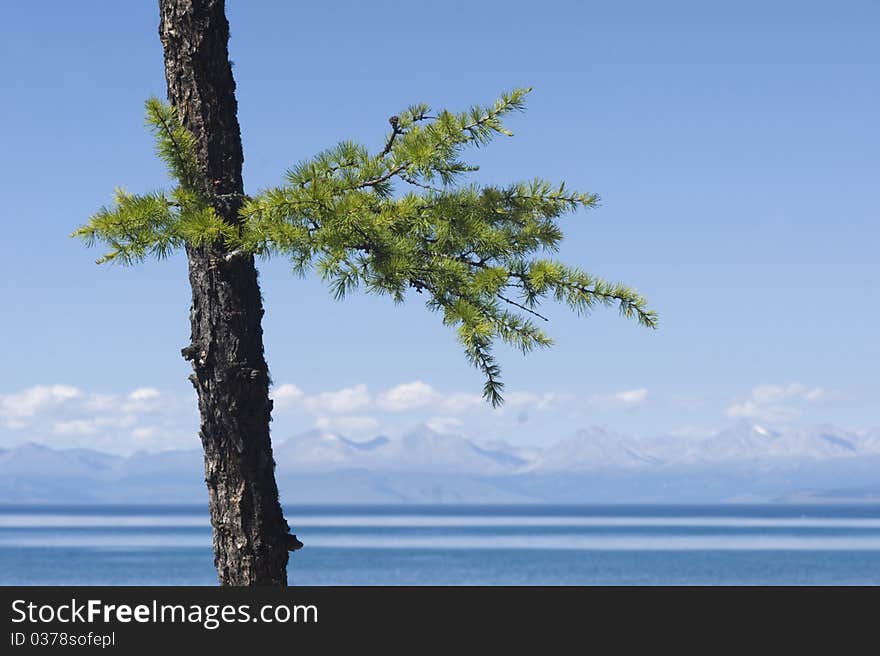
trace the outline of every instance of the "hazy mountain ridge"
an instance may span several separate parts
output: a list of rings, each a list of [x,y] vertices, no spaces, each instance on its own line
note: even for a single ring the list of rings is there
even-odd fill
[[[583,430],[544,449],[516,447],[502,442],[478,443],[458,435],[440,434],[423,425],[395,438],[382,436],[359,442],[333,433],[313,430],[276,443],[275,456],[281,496],[287,501],[304,503],[345,502],[613,502],[763,500],[786,497],[823,499],[823,490],[834,490],[830,497],[850,494],[860,498],[876,496],[880,488],[880,431],[845,431],[828,425],[780,431],[742,422],[703,439],[678,437],[638,438],[595,427]],[[202,455],[196,450],[143,453],[122,457],[85,449],[58,450],[34,444],[0,450],[0,502],[199,502],[203,495]]]
[[[457,435],[439,434],[422,424],[398,438],[378,437],[368,442],[356,442],[329,432],[311,431],[282,442],[276,448],[276,462],[298,470],[352,468],[363,468],[379,471],[450,471],[488,474],[647,468],[759,461],[804,461],[873,456],[880,456],[880,432],[856,432],[825,426],[777,431],[755,424],[741,422],[708,437],[692,438],[665,436],[654,438],[633,437],[596,427],[581,430],[545,449],[516,447],[502,442],[482,444]]]

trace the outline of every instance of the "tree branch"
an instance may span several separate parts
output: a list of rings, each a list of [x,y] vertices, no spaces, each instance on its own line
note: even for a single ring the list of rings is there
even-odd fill
[[[399,117],[395,115],[388,119],[392,128],[392,132],[385,146],[379,155],[381,159],[391,152],[396,137],[403,132],[399,127]]]
[[[545,321],[550,322],[548,318],[534,310],[515,301],[506,297],[499,293],[497,296],[499,299],[503,301],[535,316]]]
[[[354,187],[354,190],[377,185],[387,181],[408,167],[408,163],[403,163],[391,169],[384,174],[366,181]]]

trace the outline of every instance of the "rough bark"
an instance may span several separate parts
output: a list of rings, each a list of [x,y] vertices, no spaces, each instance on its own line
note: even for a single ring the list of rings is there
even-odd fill
[[[187,248],[192,296],[191,319],[191,344],[181,352],[192,364],[195,373],[190,377],[198,393],[201,421],[200,434],[205,456],[205,478],[208,490],[216,568],[222,585],[285,585],[289,545],[297,545],[280,510],[269,431],[272,403],[268,392],[270,381],[263,348],[261,323],[263,308],[253,256],[227,252],[221,243],[209,247]],[[236,223],[243,193],[242,170],[243,159],[234,83],[227,47],[229,32],[223,0],[159,0],[161,17],[159,31],[164,50],[168,99],[176,106],[183,124],[197,137],[204,192],[218,213],[229,222]]]

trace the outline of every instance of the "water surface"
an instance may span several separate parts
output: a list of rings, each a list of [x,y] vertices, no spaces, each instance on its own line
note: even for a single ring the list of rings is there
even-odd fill
[[[845,585],[880,584],[880,505],[823,505],[605,506],[292,506],[285,508],[293,530],[307,546],[291,557],[290,582],[298,585],[429,584],[525,585],[782,584]],[[216,581],[212,563],[210,524],[204,506],[0,506],[0,585],[213,585]]]

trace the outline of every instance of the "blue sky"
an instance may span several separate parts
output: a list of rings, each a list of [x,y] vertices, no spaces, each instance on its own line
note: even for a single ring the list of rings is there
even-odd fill
[[[277,182],[286,167],[346,137],[380,148],[388,116],[416,100],[454,109],[492,101],[499,91],[532,84],[527,112],[509,122],[516,135],[473,154],[482,182],[504,182],[539,175],[603,197],[600,209],[563,218],[566,240],[560,257],[588,271],[636,285],[662,315],[660,331],[646,331],[605,310],[582,320],[561,307],[546,306],[556,347],[527,357],[499,348],[511,402],[502,413],[474,404],[482,379],[466,363],[452,334],[417,301],[395,308],[388,299],[358,296],[338,304],[316,278],[296,279],[283,261],[261,263],[267,355],[280,400],[274,428],[280,438],[316,425],[360,436],[402,429],[419,421],[479,438],[543,444],[592,423],[641,434],[709,432],[739,418],[777,424],[830,422],[852,429],[878,425],[878,248],[880,241],[876,196],[880,166],[878,3],[762,2],[692,2],[394,3],[231,2],[228,6],[249,192]],[[143,126],[142,104],[147,95],[165,95],[156,3],[5,3],[0,35],[5,243],[0,272],[4,319],[0,353],[0,445],[35,440],[60,446],[78,444],[121,450],[194,446],[195,406],[179,349],[187,343],[189,295],[184,258],[123,269],[92,264],[97,255],[66,236],[121,185],[134,192],[160,188],[168,183]]]

